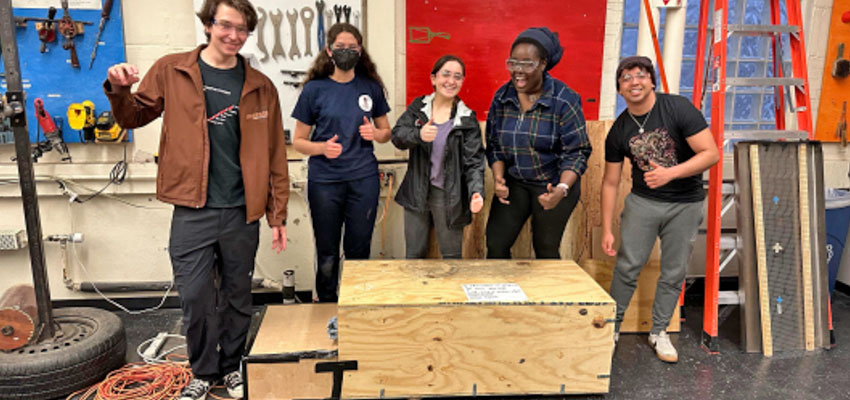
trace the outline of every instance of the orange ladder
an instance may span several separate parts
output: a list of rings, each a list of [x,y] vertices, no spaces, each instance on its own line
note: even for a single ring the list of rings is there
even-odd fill
[[[805,140],[813,138],[811,108],[801,12],[799,0],[789,0],[785,2],[788,22],[783,25],[780,20],[780,0],[770,0],[771,12],[771,25],[748,25],[728,24],[728,0],[714,0],[714,16],[713,27],[708,27],[708,16],[710,0],[701,0],[693,96],[693,102],[698,109],[702,109],[703,86],[704,73],[709,72],[709,78],[705,79],[710,88],[712,96],[710,129],[720,152],[720,161],[709,170],[705,276],[705,298],[704,303],[702,345],[708,351],[714,353],[719,352],[718,329],[719,304],[738,304],[737,293],[719,292],[719,278],[721,270],[735,255],[736,241],[734,237],[722,236],[721,219],[724,213],[732,207],[734,199],[734,185],[723,181],[723,149],[726,141],[739,139],[756,140]],[[763,86],[774,87],[776,130],[726,130],[724,117],[727,86]],[[755,35],[772,37],[773,77],[763,78],[727,78],[726,64],[727,52],[727,40],[730,35]],[[782,47],[781,35],[788,35],[790,45],[792,72],[788,78],[783,70]],[[794,131],[785,129],[786,98],[788,103],[788,109],[797,117],[797,127]],[[709,32],[713,32],[707,72],[703,64],[705,58],[706,40]],[[789,97],[784,96],[787,89]],[[721,262],[721,251],[724,255]]]

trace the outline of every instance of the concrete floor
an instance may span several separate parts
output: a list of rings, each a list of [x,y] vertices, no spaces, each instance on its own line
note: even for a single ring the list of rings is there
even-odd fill
[[[720,324],[720,353],[714,355],[706,353],[700,346],[702,319],[702,302],[700,298],[688,297],[684,311],[687,318],[680,333],[671,335],[680,355],[679,363],[674,365],[664,363],[657,359],[646,342],[646,335],[622,334],[613,361],[610,393],[603,396],[569,396],[568,399],[817,399],[850,399],[850,296],[836,290],[833,306],[834,326],[837,345],[828,351],[778,353],[771,359],[755,354],[742,353],[739,346],[739,315],[736,306],[720,311],[725,318]],[[180,309],[171,308],[137,316],[119,313],[125,325],[128,339],[127,362],[139,361],[136,351],[138,344],[162,331],[177,333],[180,329]],[[177,343],[171,341],[162,348],[168,348]]]

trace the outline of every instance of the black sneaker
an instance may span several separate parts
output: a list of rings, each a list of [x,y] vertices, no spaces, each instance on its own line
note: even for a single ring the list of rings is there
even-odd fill
[[[238,371],[233,371],[224,376],[223,380],[228,392],[229,396],[235,399],[239,399],[243,398],[244,392],[244,388],[242,374]]]
[[[188,385],[183,388],[180,395],[179,400],[205,400],[210,389],[213,383],[200,379],[195,378],[190,381]]]

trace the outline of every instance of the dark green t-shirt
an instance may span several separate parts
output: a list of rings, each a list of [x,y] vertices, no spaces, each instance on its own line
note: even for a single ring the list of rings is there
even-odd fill
[[[217,69],[205,63],[198,57],[204,87],[210,148],[209,172],[207,196],[207,206],[217,208],[243,206],[245,201],[240,159],[240,143],[239,102],[244,81],[244,66],[240,58],[236,66],[230,69]]]

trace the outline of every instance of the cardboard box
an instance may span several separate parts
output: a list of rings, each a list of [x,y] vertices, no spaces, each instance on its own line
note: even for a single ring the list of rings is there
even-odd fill
[[[602,288],[575,263],[568,260],[370,260],[359,261],[347,260],[344,267],[339,304],[339,360],[357,361],[358,370],[345,372],[341,391],[344,398],[380,398],[436,396],[604,393],[609,390],[610,370],[613,348],[613,323],[615,303]]]

